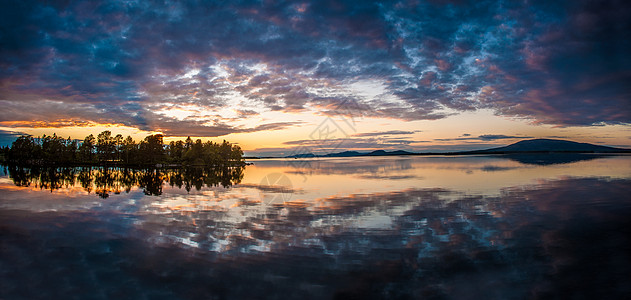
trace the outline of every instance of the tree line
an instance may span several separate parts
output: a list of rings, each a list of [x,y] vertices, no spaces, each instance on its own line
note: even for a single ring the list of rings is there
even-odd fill
[[[159,134],[149,135],[138,143],[128,135],[125,139],[120,133],[113,137],[111,131],[103,131],[95,137],[91,134],[85,137],[83,141],[74,140],[69,137],[65,139],[54,134],[50,136],[34,137],[26,135],[21,136],[14,141],[11,146],[2,148],[2,155],[7,163],[26,165],[97,165],[120,166],[174,165],[197,166],[233,166],[244,165],[243,153],[239,146],[231,144],[225,140],[221,143],[203,142],[199,139],[194,141],[189,137],[184,141],[171,141],[167,146],[163,142],[163,135]]]

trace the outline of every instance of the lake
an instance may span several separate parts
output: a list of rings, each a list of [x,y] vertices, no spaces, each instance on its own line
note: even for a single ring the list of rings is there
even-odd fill
[[[553,298],[624,298],[631,294],[631,156],[584,155],[555,156],[412,156],[253,160],[244,169],[214,170],[134,170],[91,168],[23,170],[3,168],[0,179],[0,299],[325,299],[508,299]]]

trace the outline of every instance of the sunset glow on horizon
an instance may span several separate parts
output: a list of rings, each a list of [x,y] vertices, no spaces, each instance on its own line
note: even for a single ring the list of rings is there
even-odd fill
[[[0,17],[0,146],[8,145],[20,135],[53,135],[77,139],[106,130],[139,140],[150,134],[163,133],[165,142],[190,138],[239,144],[247,155],[273,156],[304,152],[322,153],[336,151],[403,150],[421,152],[481,149],[533,138],[556,138],[631,149],[631,26],[631,5],[623,1],[429,1],[414,2],[320,1],[273,3],[254,1],[219,3],[200,1],[166,3],[115,1],[93,2],[5,2]]]

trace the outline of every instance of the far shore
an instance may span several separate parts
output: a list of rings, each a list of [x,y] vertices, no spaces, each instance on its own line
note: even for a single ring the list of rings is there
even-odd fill
[[[392,154],[376,155],[367,153],[349,156],[321,155],[306,156],[245,156],[242,158],[246,160],[269,159],[294,159],[317,158],[328,158],[363,157],[403,156],[464,156],[487,155],[552,155],[575,154],[615,155],[631,155],[631,151],[611,152],[565,151],[535,151],[513,152],[490,151],[490,152],[475,151],[463,152],[453,152],[437,153],[433,152],[429,153],[415,153],[411,152],[403,154]]]

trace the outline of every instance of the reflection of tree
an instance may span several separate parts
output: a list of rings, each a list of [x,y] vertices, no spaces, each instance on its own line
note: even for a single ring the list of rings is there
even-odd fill
[[[194,186],[196,190],[201,190],[203,186],[211,187],[220,185],[224,187],[228,187],[234,184],[240,183],[243,178],[243,167],[219,167],[217,168],[186,168],[174,170],[168,173],[168,181],[171,186],[178,186],[180,189],[183,185],[187,191],[190,191]]]
[[[113,188],[114,184],[115,177],[115,170],[111,168],[100,168],[96,170],[95,178],[96,192],[101,198],[105,198],[109,197],[109,192],[111,192]]]
[[[63,186],[63,182],[71,181],[63,177],[65,174],[69,174],[66,172],[61,172],[54,168],[45,168],[40,174],[39,183],[39,187],[43,189],[50,190],[51,192],[60,188]]]
[[[20,167],[14,166],[10,166],[8,169],[10,177],[16,186],[22,186],[27,187],[33,185],[42,189],[53,191],[65,187],[73,186],[75,184],[76,170],[72,168],[56,168],[52,167],[44,168],[37,167],[31,168]]]
[[[33,185],[40,188],[52,191],[66,187],[80,186],[88,193],[94,192],[103,199],[109,197],[111,193],[118,194],[123,190],[128,193],[136,186],[141,187],[146,195],[162,195],[162,186],[165,181],[173,187],[184,188],[189,191],[194,187],[198,191],[205,187],[223,186],[227,187],[240,183],[243,178],[244,166],[232,167],[202,168],[198,167],[167,169],[139,169],[94,167],[61,168],[51,167],[47,168],[35,167],[30,168],[10,166],[8,172],[15,185],[27,187]]]
[[[13,181],[16,186],[19,186],[26,187],[30,186],[34,176],[32,173],[35,169],[19,167],[12,166],[8,169],[10,177]]]
[[[62,174],[63,182],[63,186],[66,187],[70,187],[74,186],[75,182],[76,174],[77,170],[74,168],[63,168],[61,172]]]
[[[143,188],[146,195],[153,195],[158,196],[162,194],[162,187],[163,179],[161,171],[156,169],[151,169],[145,171],[139,178],[138,185]]]
[[[94,177],[92,174],[92,168],[88,167],[89,168],[80,168],[78,176],[78,180],[81,186],[86,192],[90,193],[92,189],[92,183],[94,179]]]
[[[121,186],[125,189],[125,192],[129,193],[134,185],[135,185],[136,179],[136,174],[133,170],[127,169],[123,169],[120,173],[119,179],[120,181]]]

